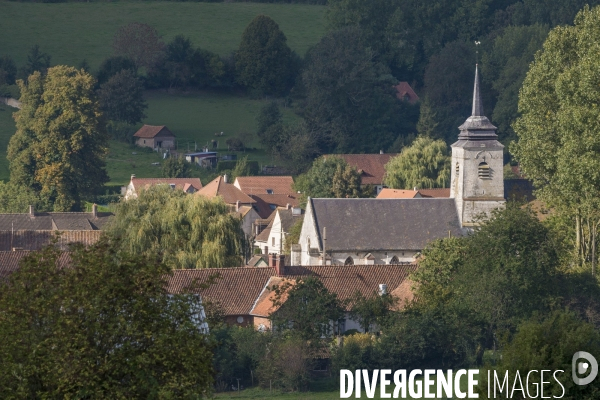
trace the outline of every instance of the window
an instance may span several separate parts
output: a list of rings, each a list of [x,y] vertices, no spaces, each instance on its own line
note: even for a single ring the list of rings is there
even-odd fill
[[[393,256],[389,263],[390,264],[399,264],[399,260],[397,256]]]
[[[483,162],[479,164],[478,169],[478,177],[481,179],[491,179],[491,173],[490,168],[488,164],[484,162]]]
[[[272,237],[272,246],[275,246],[275,237]]]
[[[354,261],[352,257],[348,257],[345,261],[344,264],[345,266],[349,266],[354,265]]]
[[[456,163],[455,169],[455,173],[458,174],[460,169],[460,167],[459,163]]]
[[[267,194],[273,194],[273,190],[271,189],[266,189]]]
[[[271,210],[275,210],[277,207],[277,205],[275,204],[269,204],[269,206]]]

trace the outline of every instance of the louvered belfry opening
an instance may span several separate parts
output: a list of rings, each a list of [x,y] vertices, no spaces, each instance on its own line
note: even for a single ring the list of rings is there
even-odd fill
[[[478,169],[478,177],[481,179],[491,179],[491,171],[489,165],[485,162],[483,162],[479,164]]]

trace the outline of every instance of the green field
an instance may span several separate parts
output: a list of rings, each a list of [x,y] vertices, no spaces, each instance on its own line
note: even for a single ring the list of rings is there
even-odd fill
[[[156,28],[167,42],[179,33],[188,36],[196,46],[224,55],[237,49],[244,29],[256,15],[267,14],[275,20],[287,37],[289,46],[302,56],[325,32],[325,7],[312,5],[253,3],[230,3],[125,1],[81,3],[25,3],[0,0],[0,24],[2,31],[0,38],[0,55],[11,55],[19,66],[25,62],[27,52],[32,45],[39,44],[41,49],[52,56],[51,64],[77,65],[85,58],[94,70],[99,66],[102,60],[111,55],[113,37],[118,28],[131,22],[146,23]]]

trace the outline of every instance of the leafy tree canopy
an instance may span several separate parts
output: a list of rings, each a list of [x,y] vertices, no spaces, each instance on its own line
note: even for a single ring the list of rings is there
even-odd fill
[[[240,225],[240,221],[220,199],[211,200],[201,196],[185,194],[182,190],[173,190],[167,185],[157,185],[139,193],[137,198],[122,202],[117,205],[112,223],[107,229],[108,234],[119,241],[122,248],[130,254],[137,255],[157,256],[166,264],[173,268],[207,268],[232,267],[241,265],[243,233]]]
[[[19,75],[21,79],[25,80],[32,74],[37,71],[42,72],[40,73],[45,74],[50,65],[51,56],[48,54],[41,51],[40,46],[36,44],[30,48],[27,58],[26,64],[19,69]]]
[[[162,173],[163,177],[168,178],[185,178],[190,176],[190,163],[184,159],[180,157],[170,157],[163,161],[162,166]]]
[[[137,68],[134,62],[128,58],[121,56],[113,56],[104,60],[101,65],[97,74],[97,84],[101,85],[107,81],[113,76],[119,72],[123,70],[130,70],[136,73]]]
[[[0,306],[2,310],[0,321],[0,358],[0,397],[5,398],[71,398],[83,396],[90,398],[194,398],[211,389],[212,379],[212,353],[206,335],[201,329],[199,314],[202,306],[197,296],[185,294],[170,295],[165,291],[170,268],[157,262],[155,258],[117,252],[106,240],[87,249],[77,248],[69,254],[70,266],[65,268],[63,264],[66,255],[51,247],[27,256],[22,262],[19,270],[10,275],[0,291]]]
[[[141,122],[146,116],[143,111],[147,108],[147,104],[143,96],[143,86],[135,72],[129,69],[123,69],[114,75],[101,85],[98,91],[98,96],[101,109],[106,119],[119,122],[125,122],[132,125]]]
[[[252,20],[243,33],[241,43],[236,55],[236,68],[238,76],[238,82],[244,86],[263,94],[282,95],[291,87],[295,73],[294,57],[291,50],[286,43],[287,39],[276,22],[266,15],[259,15]]]
[[[67,211],[80,210],[85,197],[95,194],[109,179],[105,169],[105,159],[108,149],[108,138],[103,130],[99,120],[101,115],[93,88],[95,83],[94,78],[85,71],[65,66],[58,66],[49,69],[46,77],[39,72],[32,73],[27,82],[18,81],[23,108],[14,114],[16,122],[17,131],[10,139],[7,157],[10,163],[11,183],[32,189],[53,204],[56,211]]]
[[[385,166],[386,172],[384,180],[387,186],[393,188],[402,189],[448,187],[450,183],[450,164],[451,160],[448,151],[448,147],[443,140],[434,140],[428,137],[420,136],[409,147],[405,147],[400,154],[392,158]]]
[[[114,37],[113,42],[113,47],[115,55],[124,57],[132,60],[137,69],[145,68],[146,72],[151,72],[157,68],[164,58],[165,46],[155,28],[146,24],[135,22],[119,28]]]

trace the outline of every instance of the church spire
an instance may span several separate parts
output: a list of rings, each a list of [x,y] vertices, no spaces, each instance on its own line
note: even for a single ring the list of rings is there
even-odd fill
[[[472,116],[484,116],[483,109],[483,104],[481,99],[480,86],[480,80],[479,75],[478,64],[476,64],[475,76],[474,87],[473,97],[472,112]]]
[[[458,137],[459,140],[496,140],[497,136],[495,132],[497,128],[494,126],[484,114],[483,109],[483,105],[481,97],[479,70],[478,66],[476,63],[472,110],[472,115],[459,127],[460,133]]]

